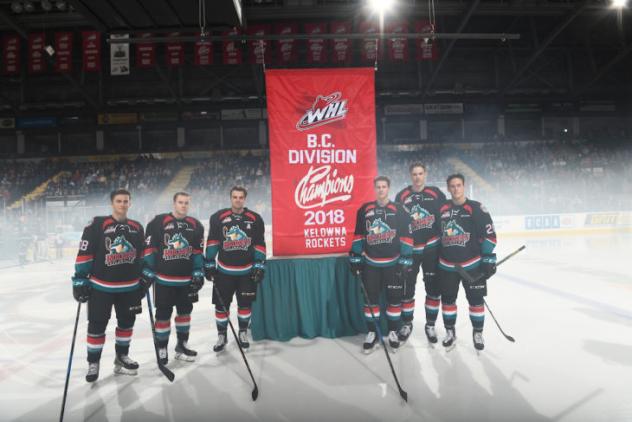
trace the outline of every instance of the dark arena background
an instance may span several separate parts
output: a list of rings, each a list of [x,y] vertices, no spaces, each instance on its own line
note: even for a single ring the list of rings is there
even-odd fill
[[[632,8],[623,0],[0,0],[0,421],[45,421],[63,419],[70,421],[632,421],[632,270]],[[350,231],[340,237],[347,245],[334,253],[273,256],[287,221],[277,216],[295,203],[294,191],[284,191],[284,182],[296,187],[298,179],[271,177],[289,164],[272,158],[276,141],[284,142],[272,126],[285,113],[269,108],[273,96],[266,78],[275,72],[308,69],[335,72],[363,67],[374,77],[374,108],[357,109],[344,90],[302,94],[304,85],[290,85],[301,104],[297,117],[337,100],[335,122],[318,128],[308,117],[291,128],[301,135],[336,129],[352,149],[354,131],[341,120],[355,112],[370,125],[365,140],[376,152],[377,168],[359,161],[349,180],[365,181],[363,197],[375,200],[372,178],[379,174],[390,177],[390,200],[410,183],[409,165],[418,161],[426,165],[426,186],[436,186],[450,199],[445,179],[456,172],[465,176],[465,196],[484,205],[495,225],[498,261],[525,244],[526,248],[501,266],[487,284],[486,302],[504,333],[486,311],[484,350],[474,349],[464,286],[457,298],[456,344],[442,347],[446,333],[441,314],[436,322],[439,343],[429,343],[423,325],[433,303],[425,300],[423,273],[418,274],[414,331],[398,349],[382,342],[372,354],[362,353],[366,332],[361,285],[347,265],[358,205],[342,214],[310,208],[313,233],[342,216]],[[212,283],[207,280],[191,313],[189,347],[199,352],[194,363],[174,359],[175,331],[181,331],[182,318],[175,322],[166,369],[176,375],[171,383],[158,368],[147,300],[137,316],[129,354],[140,366],[136,377],[111,373],[116,343],[126,342],[111,315],[98,381],[86,383],[87,306],[74,301],[72,278],[83,230],[93,217],[111,215],[110,192],[123,187],[132,193],[129,217],[146,227],[155,215],[172,212],[174,192],[190,193],[189,214],[209,229],[209,217],[221,208],[231,208],[230,188],[237,185],[247,188],[246,207],[262,216],[268,259],[252,310],[250,346],[244,356],[230,329],[224,352],[212,351],[218,336]],[[308,161],[309,148],[330,146],[324,138],[289,157]],[[233,299],[231,312],[234,323],[245,314]],[[337,155],[331,155],[355,162],[355,149]],[[304,217],[290,208],[289,217]],[[393,316],[390,303],[383,315]]]

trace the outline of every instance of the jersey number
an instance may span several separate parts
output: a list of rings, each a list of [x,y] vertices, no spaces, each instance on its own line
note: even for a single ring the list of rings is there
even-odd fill
[[[491,234],[490,235],[494,234],[494,228],[493,224],[487,224],[486,226],[486,230],[487,234]]]
[[[79,250],[82,251],[87,251],[89,243],[89,241],[87,240],[82,240],[80,241]]]

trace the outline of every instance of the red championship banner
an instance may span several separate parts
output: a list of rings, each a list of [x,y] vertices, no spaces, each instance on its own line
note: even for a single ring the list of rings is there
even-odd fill
[[[277,63],[282,64],[289,64],[297,61],[297,51],[295,39],[282,39],[277,42]],[[280,24],[276,25],[275,30],[276,34],[286,36],[298,33],[298,25],[294,23],[287,23],[285,24]]]
[[[96,31],[82,31],[83,69],[86,72],[99,72],[101,69],[101,34]]]
[[[389,60],[395,62],[408,62],[409,58],[408,40],[405,38],[393,38],[387,40],[388,52]],[[385,30],[386,33],[408,33],[408,23],[404,20],[400,21],[395,21],[388,24]]]
[[[62,73],[70,73],[72,70],[72,58],[73,36],[73,32],[57,32],[55,35],[55,42],[54,46],[55,52],[55,71]]]
[[[46,70],[46,63],[44,55],[45,53],[44,49],[45,45],[45,37],[44,33],[32,33],[28,35],[28,72],[32,74],[41,73]]]
[[[349,252],[352,242],[356,213],[361,204],[373,198],[372,181],[377,169],[376,152],[374,70],[365,68],[344,68],[337,69],[270,70],[266,72],[267,107],[269,120],[273,224],[273,253],[277,256],[336,253]]]
[[[212,45],[211,41],[205,40],[200,40],[195,43],[194,48],[194,64],[198,66],[205,66],[213,64],[213,54]]]
[[[140,43],[136,44],[136,68],[149,68],[155,66],[156,44],[147,42],[149,43]],[[140,33],[138,36],[141,38],[151,38],[153,33]]]
[[[332,63],[339,64],[349,64],[351,61],[351,41],[347,38],[337,38],[332,40]],[[350,33],[352,27],[351,22],[332,22],[330,26],[332,34],[345,34]]]
[[[373,64],[377,58],[381,59],[383,56],[383,43],[380,42],[379,38],[379,29],[378,22],[374,20],[361,22],[359,25],[359,32],[363,34],[367,34],[371,36],[362,40],[360,48],[362,62]]]
[[[20,69],[20,37],[17,35],[5,35],[3,38],[3,52],[2,56],[3,68],[3,73],[9,75],[14,75],[19,73]]]
[[[421,38],[415,39],[417,60],[436,60],[438,57],[438,49],[436,40],[433,42],[428,42],[428,40]],[[415,22],[415,33],[429,33],[434,32],[434,27],[429,21],[425,20]]]
[[[318,64],[327,63],[328,59],[327,55],[328,51],[326,46],[326,42],[324,39],[312,38],[307,39],[307,62],[311,64]],[[305,34],[312,36],[316,36],[327,32],[327,23],[323,22],[324,23],[313,23],[305,24]]]
[[[167,66],[172,67],[183,65],[184,61],[184,47],[183,43],[179,42],[171,42],[166,44],[166,62]],[[169,37],[179,37],[181,33],[175,32],[168,34]]]
[[[237,40],[228,40],[223,42],[222,46],[223,64],[233,65],[242,63],[242,51],[241,42]],[[235,27],[230,30],[223,33],[223,35],[233,36],[240,35],[240,30]]]
[[[270,63],[270,40],[248,40],[249,50],[249,62],[253,64],[257,64]],[[260,24],[258,25],[250,25],[246,31],[247,35],[256,36],[262,36],[270,34],[270,25],[264,24]]]

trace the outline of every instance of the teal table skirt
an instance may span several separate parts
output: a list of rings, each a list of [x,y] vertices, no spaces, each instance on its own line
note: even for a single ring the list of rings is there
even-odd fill
[[[329,257],[313,259],[272,259],[266,262],[265,278],[258,288],[257,299],[253,305],[251,324],[253,340],[268,339],[286,341],[294,337],[312,338],[317,337],[331,338],[354,335],[360,332],[367,332],[362,310],[364,302],[358,279],[350,274],[347,257]]]

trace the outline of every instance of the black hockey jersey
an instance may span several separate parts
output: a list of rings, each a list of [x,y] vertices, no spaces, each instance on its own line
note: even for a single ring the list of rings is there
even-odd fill
[[[234,213],[231,208],[226,208],[218,211],[210,217],[209,226],[209,232],[206,244],[205,259],[205,268],[216,267],[219,272],[231,275],[244,275],[250,272],[255,261],[264,262],[266,257],[265,230],[264,222],[259,214],[246,208],[240,214]]]
[[[197,219],[188,216],[182,219],[178,219],[170,213],[158,215],[148,224],[146,230],[145,247],[143,260],[145,267],[155,274],[156,282],[163,285],[172,286],[181,286],[190,284],[192,275],[203,276],[203,263],[204,229],[202,224]]]
[[[441,233],[439,208],[446,202],[446,197],[440,189],[434,186],[427,186],[419,192],[413,191],[412,186],[408,186],[398,193],[395,199],[396,202],[400,203],[411,218],[410,229],[413,240],[413,254],[422,254],[425,249],[433,248],[438,246]]]
[[[480,266],[481,256],[492,253],[496,245],[496,235],[493,223],[490,215],[483,205],[478,202],[467,199],[463,205],[456,205],[450,200],[440,208],[442,233],[441,238],[441,246],[439,258],[439,267],[447,271],[456,271],[455,264],[459,264],[467,270]]]
[[[353,244],[351,252],[358,255],[362,255],[366,264],[379,267],[388,267],[397,264],[399,256],[411,256],[413,244],[409,229],[410,219],[408,214],[401,205],[390,201],[382,207],[375,201],[362,204],[357,213]]]
[[[95,217],[89,225],[84,228],[75,265],[75,277],[81,279],[89,279],[91,286],[95,289],[107,292],[125,292],[137,289],[142,267],[142,259],[144,240],[144,232],[143,227],[139,222],[129,219],[119,223],[111,216],[104,217]]]

